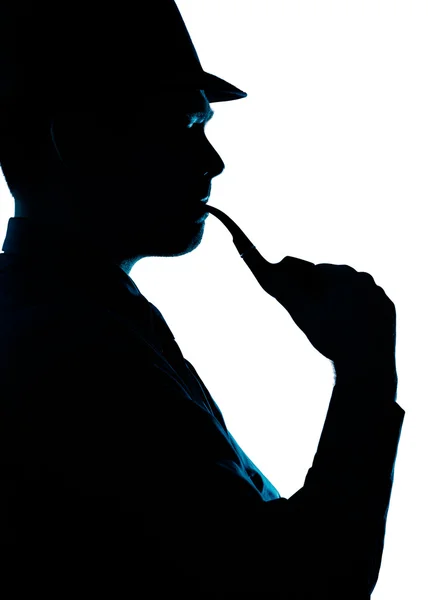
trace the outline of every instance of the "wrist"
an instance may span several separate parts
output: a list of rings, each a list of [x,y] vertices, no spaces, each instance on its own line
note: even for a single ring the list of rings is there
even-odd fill
[[[389,360],[381,359],[363,359],[359,358],[355,360],[350,360],[343,362],[337,361],[333,363],[336,377],[336,382],[340,382],[356,384],[360,383],[363,384],[393,386],[397,387],[398,379],[395,361],[395,356]]]

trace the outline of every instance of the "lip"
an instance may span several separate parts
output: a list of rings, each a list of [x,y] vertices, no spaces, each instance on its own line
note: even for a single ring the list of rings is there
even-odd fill
[[[189,209],[190,214],[191,212],[192,217],[195,217],[195,222],[201,222],[206,219],[209,214],[206,208],[206,204],[208,200],[208,198],[204,199],[197,204],[193,206]]]

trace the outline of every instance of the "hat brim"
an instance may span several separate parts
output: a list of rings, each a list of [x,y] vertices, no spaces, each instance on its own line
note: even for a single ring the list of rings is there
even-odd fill
[[[204,72],[203,74],[202,81],[203,89],[210,103],[217,102],[221,102],[235,100],[247,97],[247,93],[243,91],[222,79],[214,75]]]

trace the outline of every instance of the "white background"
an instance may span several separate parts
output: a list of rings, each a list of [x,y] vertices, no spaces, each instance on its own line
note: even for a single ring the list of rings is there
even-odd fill
[[[223,174],[213,181],[211,204],[225,211],[239,224],[266,258],[274,263],[289,255],[320,263],[346,264],[370,273],[395,303],[397,314],[398,403],[406,412],[397,460],[382,566],[372,600],[426,600],[428,596],[426,569],[428,564],[427,405],[428,334],[427,299],[428,114],[428,3],[423,0],[177,0],[205,70],[227,80],[249,93],[247,99],[211,105],[216,114],[205,131],[227,166]],[[147,258],[136,265],[131,274],[143,294],[161,310],[183,352],[194,365],[220,407],[234,437],[285,498],[300,489],[315,454],[333,386],[333,370],[330,362],[315,350],[278,302],[263,292],[233,246],[231,235],[215,217],[209,216],[202,243],[193,253],[175,259]],[[4,239],[8,217],[13,216],[13,201],[1,177],[0,234]]]

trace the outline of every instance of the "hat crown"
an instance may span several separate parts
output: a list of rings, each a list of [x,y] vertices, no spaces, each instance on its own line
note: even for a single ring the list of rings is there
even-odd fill
[[[0,35],[1,84],[0,96],[26,99],[35,98],[86,103],[92,95],[107,97],[112,101],[131,100],[133,93],[136,98],[146,91],[163,86],[163,82],[180,81],[184,84],[192,79],[196,84],[203,71],[198,55],[174,0],[139,1],[123,0],[119,3],[82,0],[20,0],[13,0],[10,4],[4,1],[0,10]]]

